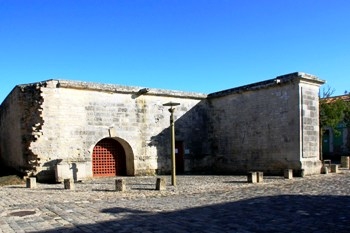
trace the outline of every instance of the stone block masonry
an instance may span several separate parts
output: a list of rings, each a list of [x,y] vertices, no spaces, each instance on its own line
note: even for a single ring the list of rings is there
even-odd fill
[[[16,86],[2,104],[0,110],[0,158],[5,164],[37,177],[39,182],[51,179],[58,181],[69,179],[76,181],[103,176],[109,176],[170,174],[171,169],[169,120],[170,114],[163,104],[170,101],[181,103],[175,109],[175,137],[177,148],[177,167],[180,173],[240,173],[245,174],[249,171],[259,171],[269,174],[283,173],[284,167],[289,167],[297,171],[303,170],[306,175],[320,173],[320,164],[318,156],[318,90],[323,81],[313,76],[302,73],[293,73],[262,82],[209,94],[192,93],[177,91],[63,80],[53,80]]]
[[[269,174],[283,175],[283,170],[287,167],[297,171],[304,169],[304,175],[319,174],[321,166],[318,149],[319,145],[318,98],[318,90],[323,81],[318,79],[314,76],[302,73],[293,73],[269,80],[254,84],[210,94],[208,100],[213,108],[210,108],[213,131],[210,135],[213,147],[213,153],[215,157],[215,168],[217,172],[226,173],[238,172],[242,173],[252,170],[262,171]]]
[[[141,88],[68,81],[60,80],[47,80],[37,91],[41,101],[38,108],[42,109],[37,117],[40,121],[41,134],[24,146],[14,140],[12,144],[7,144],[2,147],[9,153],[4,153],[4,160],[12,160],[20,164],[11,164],[18,166],[27,166],[41,182],[56,176],[56,181],[61,181],[66,178],[82,180],[94,177],[93,151],[98,142],[106,138],[112,138],[121,146],[125,157],[125,170],[119,175],[153,175],[157,172],[162,173],[170,173],[170,150],[169,113],[167,108],[162,104],[171,101],[182,103],[175,111],[176,127],[176,140],[183,142],[184,149],[196,157],[201,157],[204,151],[208,152],[208,145],[202,144],[203,141],[207,141],[207,108],[205,100],[206,95],[176,91],[169,91],[154,89],[148,89],[146,94],[138,95]],[[39,162],[35,164],[27,164],[26,155],[15,149],[23,147],[37,157]],[[5,132],[9,137],[21,138],[21,134],[32,134],[31,130],[16,133],[9,131]],[[33,89],[31,84],[20,86],[24,91]],[[37,97],[28,98],[27,106],[36,101]],[[18,115],[21,114],[21,109],[17,109]],[[31,112],[36,116],[36,111]],[[16,107],[13,103],[10,107]],[[18,92],[17,87],[14,92]],[[199,130],[203,133],[198,134]]]

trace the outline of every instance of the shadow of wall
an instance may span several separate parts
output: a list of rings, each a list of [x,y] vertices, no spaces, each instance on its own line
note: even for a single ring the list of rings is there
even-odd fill
[[[202,100],[193,107],[189,109],[180,105],[180,106],[175,107],[174,117],[175,125],[175,141],[182,143],[184,154],[184,173],[198,173],[202,172],[206,173],[210,173],[212,169],[213,160],[209,135],[212,127],[209,115],[207,100]],[[171,171],[171,140],[170,117],[170,111],[167,116],[164,117],[169,119],[169,126],[153,137],[152,136],[148,146],[155,146],[157,149],[157,158],[158,168],[156,173],[161,174],[169,174]]]
[[[43,124],[43,120],[41,116],[41,112],[42,110],[41,105],[43,101],[40,90],[40,86],[46,85],[42,83],[35,83],[37,84],[19,85],[14,88],[1,105],[0,110],[0,126],[1,138],[0,142],[1,154],[1,159],[4,165],[8,166],[17,170],[18,171],[28,175],[32,171],[36,171],[36,169],[40,164],[40,160],[37,155],[33,154],[29,148],[31,142],[36,141],[41,133],[41,128]]]
[[[263,82],[212,94],[208,98],[210,105],[210,113],[213,132],[211,132],[212,149],[215,159],[213,168],[216,173],[225,174],[244,174],[250,171],[261,171],[268,174],[278,175],[282,174],[285,169],[301,170],[300,155],[299,94],[299,88],[298,83],[287,82],[283,83],[276,83],[275,80],[268,80]]]

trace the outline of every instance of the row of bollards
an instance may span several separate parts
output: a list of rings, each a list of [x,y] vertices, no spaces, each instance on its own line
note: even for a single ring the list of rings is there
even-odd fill
[[[166,180],[163,176],[162,178],[158,178],[156,179],[156,183],[155,190],[162,191],[166,190]],[[117,191],[122,192],[126,190],[126,183],[124,179],[116,179],[115,182],[115,191]]]
[[[30,177],[26,179],[26,186],[27,188],[31,188],[32,189],[37,188],[37,186],[36,177]],[[64,189],[68,189],[73,190],[75,189],[74,182],[73,180],[69,179],[64,179]]]
[[[249,172],[247,177],[248,183],[259,183],[263,182],[263,172]]]
[[[254,172],[249,172],[247,176],[247,182],[250,183],[262,183],[263,181],[263,172],[259,171],[252,171]],[[285,169],[284,172],[284,178],[287,179],[293,179],[293,170],[291,169]]]
[[[263,181],[263,172],[249,172],[247,177],[248,183],[262,183]],[[116,179],[115,182],[115,191],[119,191],[122,192],[126,190],[126,183],[124,179]],[[157,177],[156,182],[155,190],[162,191],[166,190],[166,179],[164,178],[158,178]],[[64,189],[73,190],[75,189],[74,181],[71,179],[64,179]],[[26,187],[29,188],[36,188],[37,186],[35,177],[30,177],[26,179]],[[292,179],[293,177],[293,170],[291,169],[286,169],[284,172],[284,178],[288,179]]]
[[[340,165],[338,164],[333,164],[332,165],[331,160],[323,160],[323,165],[321,169],[321,173],[323,174],[327,174],[331,172],[332,173],[338,173],[339,171],[339,167],[341,167],[343,169],[349,169],[350,167],[350,156],[341,156],[341,161]]]
[[[156,181],[155,190],[162,191],[166,190],[166,180],[163,176],[162,178],[157,178]],[[124,179],[116,179],[115,182],[115,191],[120,191],[122,192],[126,190],[126,183]],[[36,181],[36,177],[30,177],[26,179],[26,187],[29,188],[33,189],[37,187]],[[75,189],[74,180],[70,179],[64,179],[64,189],[73,190]]]
[[[37,188],[37,186],[36,177],[30,177],[26,179],[26,187],[29,188],[33,189]],[[64,179],[64,189],[68,189],[73,190],[75,189],[74,182],[73,180],[69,179]]]
[[[263,172],[259,171],[253,171],[248,173],[247,178],[247,183],[263,183]],[[326,166],[325,162],[321,170],[321,174],[327,174],[330,172],[335,173],[339,173],[339,164],[330,164]],[[126,190],[126,183],[124,179],[115,179],[115,191],[122,192]],[[155,190],[162,191],[166,190],[166,180],[163,176],[162,178],[157,178],[156,181]],[[32,189],[37,187],[36,181],[36,177],[30,177],[26,179],[26,187]],[[74,179],[64,179],[64,189],[75,190]],[[342,156],[341,167],[349,169],[350,163],[349,156]],[[293,179],[293,169],[284,169],[284,179]]]
[[[325,164],[321,169],[321,173],[323,174],[327,174],[331,172],[332,173],[338,173],[339,171],[339,165],[337,164],[330,164],[329,166],[325,166]]]

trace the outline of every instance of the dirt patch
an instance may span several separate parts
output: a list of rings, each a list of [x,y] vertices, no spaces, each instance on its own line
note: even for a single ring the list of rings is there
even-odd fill
[[[23,179],[23,175],[22,175],[16,171],[10,168],[4,167],[5,166],[0,166],[0,186],[10,185],[25,184],[25,182]]]
[[[9,175],[7,176],[1,176],[0,179],[0,186],[10,185],[25,184],[25,181],[20,177],[16,175]]]

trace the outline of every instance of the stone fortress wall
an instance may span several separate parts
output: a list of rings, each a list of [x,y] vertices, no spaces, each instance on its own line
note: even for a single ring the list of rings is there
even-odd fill
[[[251,170],[259,170],[274,174],[279,174],[283,168],[299,171],[304,170],[306,175],[318,173],[321,165],[319,158],[319,144],[318,97],[320,80],[313,76],[301,73],[294,73],[258,83],[211,94],[207,97],[210,103],[214,128],[213,137],[216,159],[215,165],[217,170],[231,172],[233,167],[240,173]]]
[[[170,101],[180,103],[175,109],[175,138],[183,146],[184,173],[242,173],[251,170],[258,170],[275,174],[280,173],[288,167],[299,171],[304,170],[305,174],[316,174],[320,172],[318,145],[318,90],[323,81],[313,76],[302,73],[293,73],[262,82],[205,95],[205,94],[145,88],[62,80],[52,80],[16,86],[0,106],[0,156],[2,163],[36,176],[43,181],[53,176],[61,178],[71,176],[73,167],[77,172],[78,179],[88,179],[94,176],[92,169],[92,151],[99,141],[106,138],[113,138],[124,148],[126,160],[126,175],[142,175],[169,174],[171,169],[170,148],[169,110],[163,104]]]

